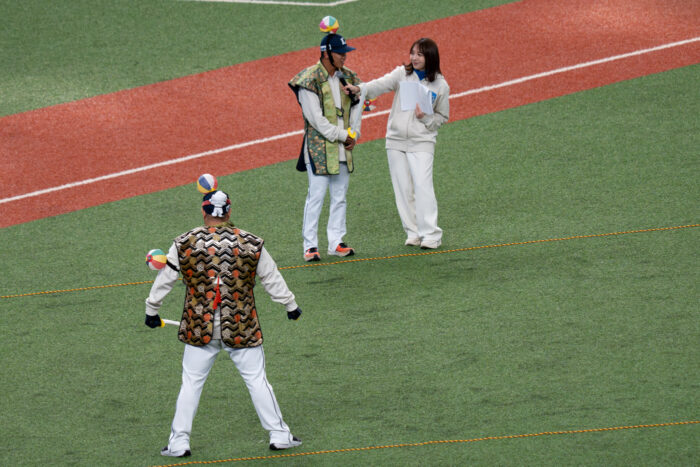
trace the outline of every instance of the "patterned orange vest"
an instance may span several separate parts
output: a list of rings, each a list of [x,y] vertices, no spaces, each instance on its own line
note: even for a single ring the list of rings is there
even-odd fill
[[[198,227],[177,237],[175,241],[178,251],[180,268],[186,288],[185,303],[178,336],[181,341],[196,346],[203,346],[211,341],[213,334],[214,314],[216,307],[220,302],[222,340],[226,346],[237,348],[254,347],[262,344],[263,339],[255,305],[253,290],[255,283],[255,275],[264,240],[229,224],[222,224],[214,227]]]

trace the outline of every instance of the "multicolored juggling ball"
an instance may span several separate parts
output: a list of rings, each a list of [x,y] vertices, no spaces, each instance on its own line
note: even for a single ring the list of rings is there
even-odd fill
[[[331,33],[336,33],[339,27],[339,22],[335,17],[331,16],[326,16],[320,21],[319,27],[322,32]]]
[[[207,173],[200,176],[197,181],[197,189],[200,193],[205,194],[216,190],[218,186],[218,183],[216,179],[213,175]]]
[[[167,263],[167,258],[165,254],[162,250],[158,249],[154,249],[149,251],[146,257],[146,263],[150,269],[155,270],[159,270],[163,268]]]

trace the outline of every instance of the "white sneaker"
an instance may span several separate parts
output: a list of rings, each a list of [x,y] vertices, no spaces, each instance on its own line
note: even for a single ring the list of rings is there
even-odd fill
[[[405,245],[408,246],[417,246],[421,245],[421,239],[417,237],[415,238],[407,238],[405,242]]]
[[[191,455],[191,451],[189,449],[181,450],[176,450],[174,451],[170,450],[169,446],[165,446],[160,452],[161,456],[178,457],[188,457]]]
[[[420,245],[422,249],[435,249],[441,246],[441,240],[423,240]]]
[[[292,438],[289,442],[285,443],[269,443],[271,444],[269,446],[270,450],[282,450],[292,448],[298,446],[302,444],[302,441],[294,436],[292,436]]]

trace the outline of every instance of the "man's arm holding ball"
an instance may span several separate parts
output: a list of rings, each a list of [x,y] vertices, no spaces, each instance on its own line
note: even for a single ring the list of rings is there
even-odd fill
[[[163,325],[158,313],[163,300],[172,289],[179,276],[179,272],[169,265],[178,265],[179,263],[176,246],[173,242],[167,254],[168,266],[160,269],[154,281],[147,299],[146,300],[146,313],[145,324],[151,328],[161,327]]]

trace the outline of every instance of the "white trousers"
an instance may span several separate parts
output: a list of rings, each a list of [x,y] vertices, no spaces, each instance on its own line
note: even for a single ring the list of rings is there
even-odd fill
[[[312,172],[311,165],[307,163],[308,185],[308,190],[305,204],[302,233],[304,251],[313,247],[318,248],[318,225],[326,193],[330,192],[330,200],[329,217],[327,226],[328,250],[333,251],[341,243],[346,232],[346,195],[349,183],[349,174],[346,162],[341,162],[338,175],[317,175]]]
[[[438,208],[433,183],[433,154],[426,152],[405,152],[391,149],[387,149],[388,164],[394,191],[397,208],[404,230],[408,238],[412,239],[419,238],[425,241],[436,241],[442,239],[442,230],[437,226]]]
[[[237,368],[248,389],[257,414],[264,429],[269,432],[271,443],[286,443],[292,440],[292,436],[288,427],[283,420],[274,392],[266,377],[264,352],[262,346],[239,349],[228,348],[218,339],[213,339],[208,345],[200,347],[186,344],[182,362],[182,386],[178,397],[168,445],[171,451],[190,449],[190,435],[194,418],[197,411],[202,389],[218,353],[223,349],[227,352]],[[229,416],[236,417],[235,410]]]

